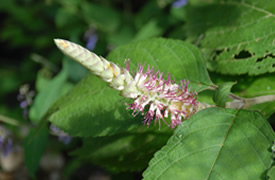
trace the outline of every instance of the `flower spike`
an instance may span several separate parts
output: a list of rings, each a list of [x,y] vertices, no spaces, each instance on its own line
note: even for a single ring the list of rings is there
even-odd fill
[[[169,127],[174,128],[178,126],[182,121],[187,119],[199,109],[199,103],[196,99],[196,94],[189,91],[188,86],[189,82],[185,80],[180,81],[180,85],[176,84],[175,81],[171,80],[171,76],[168,73],[168,80],[163,79],[163,73],[158,70],[154,72],[154,68],[148,65],[147,69],[144,73],[145,66],[140,64],[135,75],[132,76],[129,69],[129,60],[125,60],[125,68],[120,67],[114,63],[109,61],[78,45],[69,41],[60,39],[55,39],[55,43],[62,52],[76,61],[80,63],[101,79],[109,83],[109,86],[120,91],[122,96],[133,100],[133,103],[128,105],[127,109],[131,109],[133,111],[132,115],[135,116],[141,113],[144,115],[144,124],[150,125],[152,121],[156,124],[157,123],[161,124],[161,120],[168,125],[168,124],[164,119],[170,117],[171,121]]]

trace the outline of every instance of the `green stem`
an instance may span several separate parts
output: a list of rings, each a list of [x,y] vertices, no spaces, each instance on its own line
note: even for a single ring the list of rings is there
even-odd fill
[[[232,93],[230,93],[229,96],[233,101],[232,102],[228,102],[226,103],[226,107],[228,108],[241,109],[239,108],[247,109],[251,106],[263,103],[275,101],[275,95],[268,95],[251,98],[243,98]],[[212,90],[216,90],[218,87],[215,85],[213,85],[208,89]],[[203,104],[201,104],[201,108],[204,109],[202,108],[210,107]]]
[[[16,126],[19,126],[20,124],[18,121],[9,117],[7,117],[3,115],[0,114],[0,121],[2,121],[2,122]]]

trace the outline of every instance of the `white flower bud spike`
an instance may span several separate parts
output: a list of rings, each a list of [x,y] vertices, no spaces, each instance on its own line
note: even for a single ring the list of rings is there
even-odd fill
[[[145,113],[144,120],[144,124],[150,125],[153,120],[156,124],[158,121],[160,127],[160,120],[164,121],[166,125],[168,123],[163,119],[170,117],[171,119],[170,127],[174,128],[182,122],[182,121],[187,119],[198,110],[199,103],[196,99],[194,94],[187,89],[188,81],[180,81],[180,86],[171,80],[168,74],[168,80],[164,80],[163,73],[158,71],[154,72],[154,69],[148,66],[147,70],[144,74],[144,65],[139,65],[136,73],[133,77],[129,71],[129,60],[125,62],[126,68],[119,67],[118,65],[103,58],[76,44],[66,40],[58,39],[54,39],[55,43],[62,52],[76,61],[80,63],[104,81],[108,82],[110,87],[121,91],[121,95],[127,98],[133,99],[133,104],[128,104],[128,109],[133,110],[133,116],[135,116],[141,112],[143,115],[145,110],[150,109]]]

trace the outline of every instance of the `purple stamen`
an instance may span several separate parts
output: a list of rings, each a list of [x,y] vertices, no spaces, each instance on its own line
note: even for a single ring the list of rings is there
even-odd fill
[[[158,70],[154,72],[154,68],[147,65],[147,71],[143,73],[144,67],[143,65],[139,65],[136,74],[134,78],[137,84],[137,88],[144,94],[137,97],[133,104],[127,104],[128,107],[125,109],[129,109],[133,110],[132,114],[135,118],[140,112],[143,114],[144,108],[146,106],[150,106],[149,111],[145,114],[143,123],[149,126],[154,118],[154,124],[159,123],[159,128],[161,119],[164,123],[172,128],[174,128],[191,115],[195,112],[197,104],[196,98],[194,98],[195,93],[188,92],[188,86],[189,82],[184,80],[180,80],[180,85],[177,85],[174,80],[171,80],[170,74],[167,75],[168,79],[164,81],[163,73]],[[171,115],[171,125],[168,124],[163,117],[168,118],[169,114]],[[127,70],[129,71],[129,62],[125,61],[125,65]],[[186,107],[191,110],[181,109]],[[189,114],[186,113],[189,112]]]

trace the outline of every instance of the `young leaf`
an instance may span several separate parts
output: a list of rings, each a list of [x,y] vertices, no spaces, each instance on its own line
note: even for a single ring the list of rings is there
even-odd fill
[[[189,39],[195,39],[196,43],[199,44],[208,61],[210,69],[223,74],[243,74],[256,75],[271,72],[275,72],[275,61],[274,57],[275,53],[274,43],[275,33],[275,14],[275,3],[272,1],[267,1],[257,0],[251,1],[245,0],[241,1],[235,0],[225,1],[220,0],[216,1],[209,1],[202,3],[201,2],[187,7],[187,28],[189,36]]]
[[[46,113],[50,107],[57,99],[69,89],[72,87],[66,83],[67,75],[66,70],[62,70],[52,81],[48,82],[47,88],[45,88],[39,92],[39,93],[36,97],[32,106],[30,110],[30,118],[32,122],[37,123],[40,121],[40,120]]]
[[[272,161],[271,154],[269,150],[275,137],[274,133],[270,126],[260,113],[251,111],[230,109],[208,108],[197,113],[188,120],[183,122],[176,130],[175,134],[169,139],[167,145],[155,154],[155,157],[150,161],[149,166],[143,174],[145,180],[154,179],[222,179],[226,180],[237,179],[247,180],[260,179],[264,176]]]
[[[233,82],[226,82],[228,83],[224,83],[219,86],[215,93],[213,97],[213,101],[219,106],[221,107],[225,107],[227,101],[229,96],[230,91],[233,85],[237,83]]]
[[[131,69],[135,70],[138,63],[153,66],[162,72],[166,73],[170,73],[177,81],[180,80],[185,79],[190,81],[190,88],[198,92],[209,88],[213,84],[211,81],[207,71],[205,62],[199,50],[194,46],[188,43],[182,41],[169,39],[157,38],[153,38],[155,39],[146,40],[133,43],[123,46],[112,51],[106,59],[113,61],[118,61],[123,62],[124,59],[131,59],[130,68]]]

